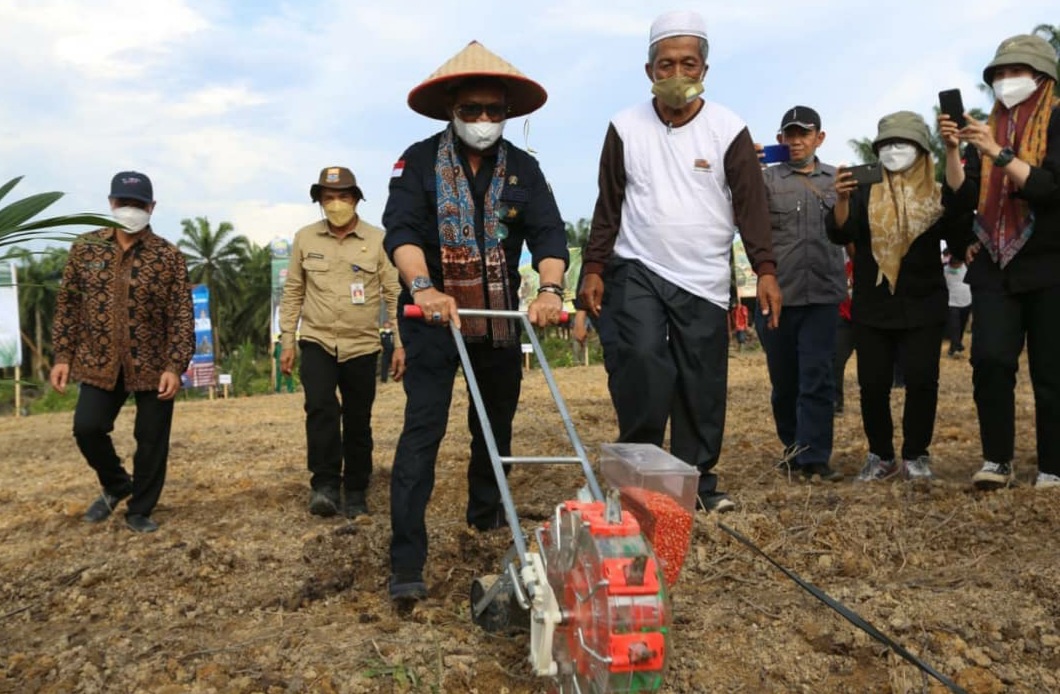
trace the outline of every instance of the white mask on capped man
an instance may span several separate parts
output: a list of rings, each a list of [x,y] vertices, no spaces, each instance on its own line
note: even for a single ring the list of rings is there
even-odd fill
[[[124,228],[128,233],[133,234],[137,233],[143,230],[149,223],[151,214],[145,210],[132,206],[118,207],[112,211],[112,215]]]

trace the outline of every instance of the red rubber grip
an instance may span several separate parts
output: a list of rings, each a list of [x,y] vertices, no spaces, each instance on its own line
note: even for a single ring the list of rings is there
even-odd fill
[[[424,314],[422,308],[414,304],[405,304],[403,311],[403,317],[411,319],[424,319]],[[560,311],[559,323],[567,323],[570,317],[568,311]]]

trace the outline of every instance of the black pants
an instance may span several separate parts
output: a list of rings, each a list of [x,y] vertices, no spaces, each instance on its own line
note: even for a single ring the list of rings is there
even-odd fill
[[[835,406],[842,409],[845,403],[844,386],[846,364],[855,350],[853,324],[848,320],[840,318],[837,325],[836,350],[834,365],[835,395]]]
[[[1014,454],[1015,422],[1015,389],[1019,356],[1026,338],[1029,370],[1035,398],[1036,439],[1039,471],[1060,476],[1060,309],[1060,285],[1041,290],[1015,295],[1000,292],[973,289],[972,362],[974,397],[978,413],[984,460],[1002,463],[1012,461]]]
[[[894,460],[893,427],[890,403],[890,394],[894,378],[896,359],[903,373],[906,390],[902,424],[903,440],[901,452],[903,461],[928,455],[935,423],[938,394],[939,359],[944,323],[905,329],[876,328],[855,322],[854,329],[863,424],[871,452],[886,460]]]
[[[384,342],[381,355],[380,376],[381,383],[386,383],[389,379],[394,349],[392,341],[388,344]]]
[[[136,408],[134,431],[136,449],[133,459],[133,474],[131,479],[115,450],[111,436],[115,421],[129,394],[124,388],[123,378],[120,374],[115,389],[108,390],[85,384],[81,384],[74,415],[73,432],[78,446],[88,463],[96,472],[100,485],[110,494],[121,496],[131,492],[126,514],[149,516],[159,500],[165,482],[174,400],[159,400],[157,391],[138,391],[134,393]]]
[[[972,307],[971,305],[963,307],[948,307],[947,336],[950,343],[948,353],[951,355],[964,350],[963,337],[967,327],[968,320],[971,314]]]
[[[311,474],[311,487],[315,490],[339,491],[340,486],[349,491],[364,491],[368,487],[372,470],[373,443],[371,425],[371,413],[376,391],[375,372],[378,352],[340,362],[321,345],[303,339],[299,344],[302,352],[300,374],[305,396],[307,451],[308,468]],[[341,405],[336,394],[336,388],[341,395]]]
[[[833,443],[835,389],[834,376],[838,314],[838,303],[784,307],[777,329],[767,329],[767,318],[759,311],[754,312],[756,329],[766,354],[768,370],[772,387],[771,402],[778,437],[785,447],[795,445],[805,449],[795,458],[796,465],[826,464],[830,461]]]
[[[407,368],[403,379],[406,401],[404,426],[396,450],[391,481],[391,566],[395,573],[421,571],[427,562],[428,542],[425,515],[434,484],[437,453],[446,431],[453,388],[459,357],[449,328],[401,318],[399,326],[407,357]],[[491,343],[472,343],[467,346],[474,373],[477,378],[499,454],[506,457],[511,454],[512,425],[521,391],[522,357],[519,345],[496,349]],[[467,423],[471,434],[470,459],[467,474],[469,497],[466,514],[467,524],[484,529],[495,527],[504,519],[499,489],[475,406],[469,401]]]
[[[700,470],[699,493],[716,492],[717,478],[711,471],[719,459],[725,420],[728,356],[728,311],[688,292],[652,273],[641,262],[613,258],[606,274],[603,306],[614,327],[615,368],[611,382],[611,396],[618,417],[621,441],[663,445],[668,419],[671,426],[671,454]]]

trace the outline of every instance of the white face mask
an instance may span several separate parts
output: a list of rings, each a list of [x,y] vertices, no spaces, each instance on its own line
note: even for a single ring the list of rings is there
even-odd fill
[[[912,166],[915,162],[919,154],[916,145],[909,143],[890,143],[880,147],[879,152],[879,159],[882,166],[892,173],[896,173],[904,171]]]
[[[477,121],[470,123],[465,122],[458,117],[454,117],[452,121],[457,135],[465,144],[477,151],[481,151],[491,148],[501,137],[506,121],[496,122],[490,122]]]
[[[1010,109],[1026,100],[1036,91],[1038,84],[1032,76],[1020,76],[996,79],[992,84],[992,88],[997,99]]]
[[[117,208],[112,211],[112,215],[125,229],[128,233],[133,234],[138,233],[148,225],[151,214],[145,210],[135,207],[127,206]]]

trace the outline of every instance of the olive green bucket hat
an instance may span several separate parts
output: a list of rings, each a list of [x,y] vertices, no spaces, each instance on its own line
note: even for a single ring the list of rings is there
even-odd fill
[[[872,144],[874,151],[878,152],[880,145],[885,141],[897,139],[913,142],[926,152],[930,152],[930,130],[921,115],[911,111],[899,111],[882,117],[878,123],[878,133]]]
[[[1037,35],[1021,34],[1006,39],[998,46],[994,59],[984,68],[983,75],[984,82],[988,85],[992,83],[993,72],[995,68],[1004,65],[1026,65],[1052,79],[1057,79],[1057,52],[1047,40]]]

